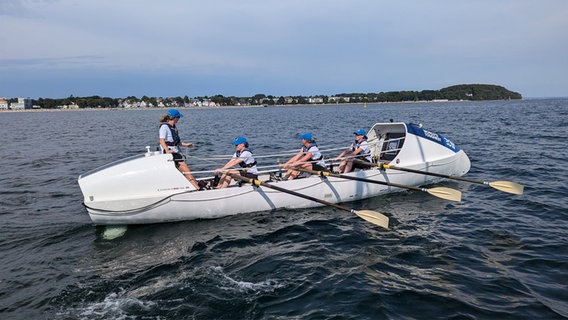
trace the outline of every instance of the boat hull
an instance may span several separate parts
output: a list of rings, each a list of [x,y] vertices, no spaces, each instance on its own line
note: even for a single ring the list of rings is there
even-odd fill
[[[102,225],[140,224],[159,223],[199,219],[211,219],[243,213],[275,210],[280,209],[297,209],[322,206],[322,204],[269,188],[247,184],[221,189],[196,191],[178,171],[173,165],[170,154],[149,153],[100,168],[79,177],[79,184],[84,196],[84,204],[93,223]],[[462,176],[470,170],[470,162],[465,152],[456,148],[452,149],[409,132],[405,124],[399,124],[375,125],[369,133],[370,140],[381,141],[380,137],[387,131],[400,130],[405,132],[404,146],[397,151],[391,163],[413,169],[449,175]],[[268,181],[267,183],[331,203],[340,203],[364,199],[402,190],[398,188],[377,184],[332,177],[321,177],[316,175],[289,181]],[[441,178],[393,170],[380,170],[376,167],[368,170],[357,171],[346,174],[350,176],[410,186],[418,186],[438,182]],[[381,144],[373,145],[374,152],[378,154]]]

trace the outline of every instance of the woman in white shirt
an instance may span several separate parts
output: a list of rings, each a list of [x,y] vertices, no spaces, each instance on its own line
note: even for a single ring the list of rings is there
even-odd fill
[[[311,133],[307,132],[299,136],[302,144],[302,147],[298,153],[281,166],[284,168],[289,169],[286,174],[285,179],[289,180],[296,179],[301,172],[297,170],[293,170],[295,167],[319,171],[327,171],[325,161],[324,163],[323,157]]]
[[[188,147],[192,147],[194,143],[182,142],[181,140],[176,125],[179,120],[184,115],[175,109],[170,109],[167,114],[161,117],[160,120],[161,124],[159,130],[159,141],[161,149],[163,153],[171,153],[176,167],[198,191],[201,189],[197,182],[190,172],[188,165],[186,164],[184,156],[180,154],[179,146]]]
[[[356,137],[354,142],[352,143],[350,147],[341,153],[337,158],[343,158],[340,164],[339,169],[339,173],[347,173],[351,171],[356,168],[363,169],[367,169],[371,167],[369,166],[352,160],[357,159],[362,160],[367,162],[371,162],[370,148],[367,142],[367,138],[365,130],[361,129],[354,132]]]
[[[245,137],[239,136],[231,143],[235,146],[236,150],[231,159],[222,167],[216,170],[214,173],[223,172],[216,188],[224,188],[228,187],[232,179],[229,174],[240,174],[241,176],[253,179],[257,179],[258,177],[257,163],[254,158],[250,147]],[[228,169],[232,169],[238,165],[242,168],[238,170],[231,170],[227,171]]]

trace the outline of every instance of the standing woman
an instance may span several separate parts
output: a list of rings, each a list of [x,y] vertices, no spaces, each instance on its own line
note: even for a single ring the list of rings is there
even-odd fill
[[[291,180],[296,178],[301,172],[297,170],[293,170],[295,167],[319,171],[327,171],[325,162],[323,161],[323,157],[311,133],[307,132],[299,136],[302,146],[298,153],[281,166],[289,170],[287,172],[285,178]]]
[[[177,109],[170,109],[167,114],[161,117],[160,120],[161,124],[159,130],[159,141],[162,152],[172,154],[176,168],[177,168],[198,191],[200,188],[195,178],[191,175],[190,170],[185,161],[184,156],[180,154],[179,146],[188,147],[192,147],[193,143],[182,142],[177,129],[176,124],[183,115]]]
[[[216,170],[215,173],[223,171],[222,175],[216,188],[226,188],[230,184],[232,177],[228,174],[239,174],[244,177],[255,179],[258,179],[257,163],[253,157],[251,149],[245,137],[239,136],[231,143],[235,146],[236,150],[231,159],[222,167]],[[234,168],[238,164],[241,168],[239,171],[235,170],[225,171],[228,169]]]

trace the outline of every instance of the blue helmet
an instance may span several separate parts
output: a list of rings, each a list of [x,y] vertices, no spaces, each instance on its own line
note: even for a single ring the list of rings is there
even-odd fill
[[[182,115],[177,109],[171,109],[169,110],[168,111],[168,115],[172,118],[179,118],[183,117],[183,113]]]
[[[298,137],[299,139],[303,139],[307,141],[312,141],[313,139],[313,137],[311,133],[309,132],[307,132],[303,134]]]
[[[240,144],[246,144],[247,142],[246,138],[242,136],[238,136],[237,139],[236,137],[232,144],[236,146]]]
[[[366,131],[362,129],[359,129],[353,133],[356,135],[360,135],[364,136],[366,135]]]

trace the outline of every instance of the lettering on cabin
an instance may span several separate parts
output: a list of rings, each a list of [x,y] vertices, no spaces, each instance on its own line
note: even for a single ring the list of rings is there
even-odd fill
[[[446,145],[453,149],[456,149],[456,147],[454,143],[450,140],[444,137],[444,141]]]
[[[438,134],[425,130],[424,129],[425,136],[440,142],[442,142],[442,140]]]

